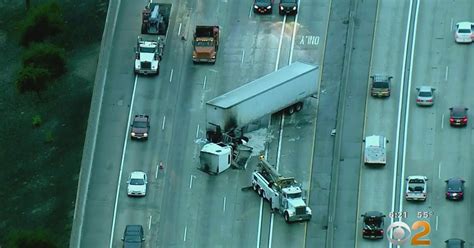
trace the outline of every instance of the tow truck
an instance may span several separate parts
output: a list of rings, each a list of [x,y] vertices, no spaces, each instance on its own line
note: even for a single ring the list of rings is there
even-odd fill
[[[264,199],[270,202],[271,209],[283,215],[286,222],[288,223],[298,221],[310,220],[312,216],[312,212],[303,199],[302,193],[302,186],[292,177],[283,177],[266,161],[263,155],[259,157],[259,162],[257,165],[258,169],[252,173],[252,188]]]

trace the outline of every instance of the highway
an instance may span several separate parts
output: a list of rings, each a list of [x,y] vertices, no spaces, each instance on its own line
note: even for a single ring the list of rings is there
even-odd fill
[[[472,60],[469,56],[472,46],[455,44],[453,36],[454,23],[471,18],[474,5],[471,1],[459,1],[452,3],[441,1],[404,1],[400,2],[380,1],[370,73],[387,73],[393,75],[392,94],[388,99],[378,99],[367,96],[364,132],[365,136],[373,134],[384,135],[389,139],[387,165],[381,168],[372,168],[361,163],[358,205],[358,215],[371,210],[380,211],[387,215],[385,229],[393,221],[404,221],[411,227],[414,222],[421,220],[429,221],[431,228],[430,233],[419,238],[431,241],[431,247],[443,247],[445,239],[460,238],[470,242],[469,238],[472,231],[469,212],[471,205],[469,186],[473,174],[468,165],[472,160],[467,144],[471,143],[471,124],[464,128],[454,128],[449,126],[449,107],[456,105],[472,105],[467,93],[471,87],[468,83],[466,70],[472,66]],[[408,202],[404,198],[406,184],[405,178],[411,175],[423,175],[428,177],[428,197],[426,202]],[[459,202],[445,200],[445,180],[451,177],[461,177],[466,180],[466,200]],[[434,107],[420,107],[415,104],[416,88],[422,85],[429,85],[436,88]],[[359,217],[356,229],[356,247],[391,247],[385,236],[383,240],[374,241],[362,239],[361,229],[363,220]],[[389,215],[394,212],[404,212],[408,217],[391,220]],[[420,234],[422,229],[411,230],[411,236],[404,247],[408,247],[415,234]],[[419,212],[429,214],[425,217],[417,216]]]

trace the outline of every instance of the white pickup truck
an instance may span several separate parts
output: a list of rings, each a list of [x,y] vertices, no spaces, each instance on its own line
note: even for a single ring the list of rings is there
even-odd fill
[[[406,179],[407,183],[406,188],[406,192],[405,197],[407,201],[413,200],[414,201],[425,201],[427,196],[427,180],[428,180],[426,176],[408,176]]]
[[[370,135],[372,136],[367,136],[363,141],[365,142],[364,157],[364,164],[374,164],[385,165],[386,163],[386,143],[388,143],[388,141],[385,136],[375,135]]]

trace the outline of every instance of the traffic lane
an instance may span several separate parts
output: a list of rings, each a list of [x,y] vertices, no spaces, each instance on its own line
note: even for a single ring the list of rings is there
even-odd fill
[[[315,2],[307,0],[300,0],[296,31],[294,36],[292,56],[288,58],[293,60],[290,62],[298,61],[306,63],[322,65],[322,59],[327,30],[328,26],[330,2],[329,0]],[[286,21],[290,25],[297,19],[289,16]]]
[[[117,20],[114,40],[112,48],[115,52],[111,54],[107,76],[107,80],[104,91],[101,114],[96,146],[87,199],[87,203],[82,230],[81,246],[88,247],[98,246],[103,247],[108,247],[108,238],[103,237],[110,237],[114,209],[115,195],[118,181],[124,137],[128,120],[127,120],[131,98],[133,77],[130,73],[132,70],[132,63],[123,64],[123,58],[133,57],[132,51],[136,36],[136,30],[134,30],[134,23],[119,17]],[[123,2],[120,7],[119,13],[129,13],[132,15],[133,11],[139,11],[138,4]]]

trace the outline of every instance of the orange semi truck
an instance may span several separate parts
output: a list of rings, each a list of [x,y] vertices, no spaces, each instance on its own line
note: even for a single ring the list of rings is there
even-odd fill
[[[217,52],[219,44],[219,26],[197,26],[194,33],[193,44],[193,62],[196,63],[201,62],[205,62],[214,64],[216,61]]]

